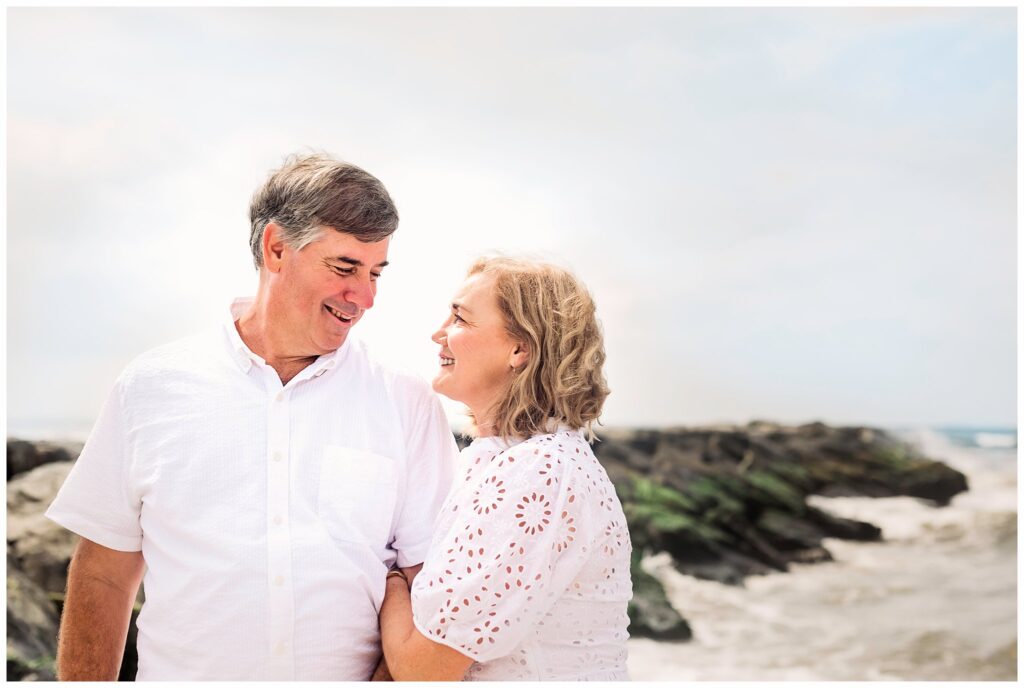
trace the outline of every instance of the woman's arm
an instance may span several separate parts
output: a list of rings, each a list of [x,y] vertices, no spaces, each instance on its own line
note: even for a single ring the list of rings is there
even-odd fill
[[[417,630],[413,623],[410,591],[407,583],[399,576],[390,576],[386,582],[386,594],[381,608],[380,617],[383,650],[388,666],[394,679],[399,681],[410,680],[461,680],[473,661],[456,650],[428,639]]]
[[[387,664],[386,659],[382,653],[376,669],[369,680],[372,682],[378,681],[383,682],[392,682],[395,680],[391,674]],[[408,567],[401,567],[398,569],[404,576],[408,583],[408,588],[411,589],[415,576],[423,569],[423,564],[421,563],[416,565]]]

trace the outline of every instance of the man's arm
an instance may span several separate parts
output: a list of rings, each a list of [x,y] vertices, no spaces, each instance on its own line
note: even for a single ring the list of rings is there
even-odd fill
[[[113,681],[118,677],[133,604],[146,566],[141,552],[120,552],[82,538],[77,546],[69,568],[67,588],[59,635],[57,663],[58,679],[63,681],[72,680]]]

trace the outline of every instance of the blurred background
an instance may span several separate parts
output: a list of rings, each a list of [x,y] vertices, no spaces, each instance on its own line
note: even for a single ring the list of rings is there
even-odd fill
[[[473,256],[496,250],[547,258],[572,268],[592,289],[605,330],[610,395],[602,422],[624,432],[768,421],[878,427],[963,474],[970,488],[941,508],[912,494],[805,489],[809,505],[881,528],[879,542],[826,541],[832,559],[725,582],[672,564],[680,557],[646,548],[642,565],[694,631],[688,640],[653,637],[631,640],[631,671],[635,679],[841,679],[1016,678],[1016,357],[1017,9],[978,9],[425,8],[179,9],[10,8],[7,12],[7,436],[33,442],[82,442],[117,374],[136,354],[216,323],[232,298],[255,291],[246,207],[251,193],[288,153],[320,149],[366,168],[387,185],[402,215],[376,305],[356,331],[384,358],[430,379],[437,364],[430,335],[445,317],[448,300]],[[11,446],[8,442],[8,538],[11,542]],[[444,400],[454,428],[463,421],[460,407]]]

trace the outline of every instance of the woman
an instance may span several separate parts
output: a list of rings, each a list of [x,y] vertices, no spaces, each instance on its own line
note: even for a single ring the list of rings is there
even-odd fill
[[[425,564],[410,587],[401,572],[390,572],[381,613],[382,643],[387,664],[396,680],[443,679],[499,680],[506,679],[626,679],[627,600],[632,596],[629,572],[631,544],[621,506],[611,483],[582,435],[598,417],[608,392],[601,369],[605,357],[592,297],[571,274],[555,266],[506,258],[478,259],[454,297],[449,317],[432,338],[440,347],[440,369],[433,383],[435,391],[467,404],[477,437],[463,452],[454,486],[440,513]]]

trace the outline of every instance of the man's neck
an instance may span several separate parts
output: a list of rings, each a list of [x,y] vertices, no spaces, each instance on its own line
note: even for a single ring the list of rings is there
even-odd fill
[[[283,384],[287,384],[294,377],[318,358],[318,355],[295,355],[289,351],[289,342],[280,339],[281,328],[272,328],[268,325],[271,320],[268,313],[269,308],[266,302],[258,297],[234,324],[244,344],[276,371]]]

